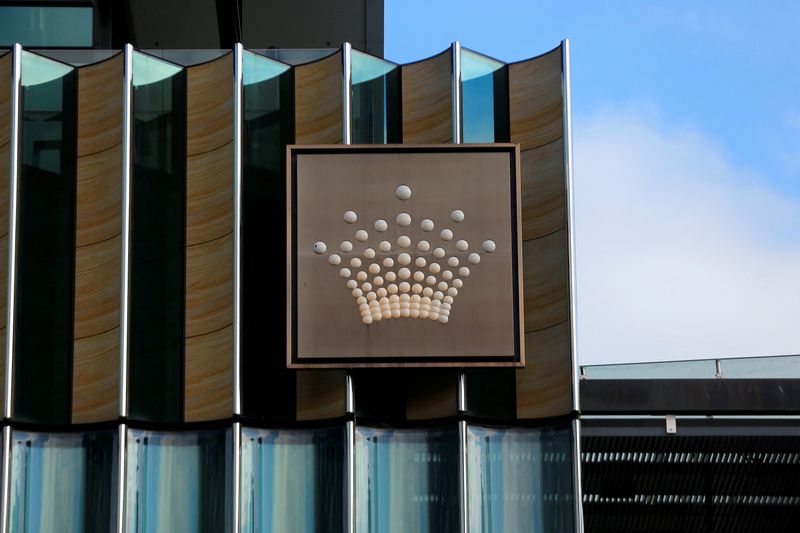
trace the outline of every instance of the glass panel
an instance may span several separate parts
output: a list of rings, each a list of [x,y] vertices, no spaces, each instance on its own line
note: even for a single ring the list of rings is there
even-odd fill
[[[116,432],[51,434],[14,431],[12,435],[10,510],[10,531],[14,533],[86,533],[111,531],[116,521],[115,498],[117,456]]]
[[[315,61],[331,55],[339,51],[336,49],[330,49],[327,48],[323,49],[252,49],[251,52],[291,65],[299,65]]]
[[[508,96],[508,74],[506,64],[480,54],[462,48],[461,58],[462,122],[462,137],[464,143],[479,143],[508,142],[510,138],[508,116],[509,111]]]
[[[222,49],[159,49],[157,50],[144,50],[147,54],[167,60],[182,66],[190,66],[208,62],[219,58],[231,52],[230,50]]]
[[[73,342],[73,317],[75,217],[77,160],[76,149],[77,77],[74,68],[24,51],[22,55],[20,154],[18,193],[18,221],[16,299],[14,388],[14,415],[16,419],[44,423],[69,423],[71,402],[71,365]]]
[[[681,379],[704,378],[708,379],[716,377],[716,367],[715,360],[705,360],[641,363],[600,365],[586,366],[582,367],[587,379]]]
[[[572,439],[570,428],[506,429],[469,426],[467,435],[469,532],[498,533],[514,531],[569,533],[574,532],[573,511]]]
[[[97,63],[103,61],[121,53],[121,50],[101,50],[97,49],[87,50],[63,49],[43,49],[37,50],[37,54],[46,56],[53,59],[70,65],[76,67]]]
[[[403,430],[359,427],[356,431],[356,531],[360,533],[426,533],[444,533],[457,532],[459,528],[458,463],[458,437],[456,429]]]
[[[368,54],[353,50],[351,55],[352,113],[353,143],[358,144],[381,144],[402,142],[402,116],[400,92],[400,70],[399,66]]]
[[[0,6],[0,46],[9,47],[16,42],[28,47],[91,47],[93,43],[93,12],[91,7],[63,7],[47,6],[43,7],[23,6]]]
[[[128,533],[148,533],[197,532],[218,533],[231,530],[231,511],[230,507],[232,470],[230,462],[232,455],[230,430],[213,430],[197,432],[159,432],[130,429],[127,436],[126,529]]]
[[[793,379],[800,378],[800,356],[780,356],[776,357],[765,357],[720,359],[722,378],[749,378],[772,379]]]
[[[278,420],[293,420],[295,412],[295,375],[287,370],[285,363],[280,357],[263,357],[263,341],[265,337],[272,339],[272,348],[277,352],[284,350],[285,326],[285,313],[273,313],[274,309],[285,309],[285,285],[273,281],[286,279],[285,264],[285,165],[286,145],[293,143],[294,127],[294,74],[288,65],[245,51],[243,55],[243,190],[241,259],[242,263],[241,340],[243,410],[248,416]],[[269,228],[269,247],[264,244],[265,228]]]
[[[271,430],[242,428],[241,533],[306,533],[342,531],[344,525],[343,500],[345,492],[344,477],[344,448],[345,436],[343,428],[308,430]]]
[[[130,331],[129,335],[130,413],[133,418],[174,422],[181,421],[183,409],[184,287],[186,183],[186,95],[185,72],[181,67],[135,52],[133,59],[133,105],[132,226],[130,272]]]

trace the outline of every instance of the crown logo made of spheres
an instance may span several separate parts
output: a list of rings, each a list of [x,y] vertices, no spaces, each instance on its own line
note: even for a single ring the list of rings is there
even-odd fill
[[[402,232],[416,222],[413,216],[405,211],[396,215],[393,220],[402,231],[395,243],[380,238],[389,228],[389,222],[383,219],[369,221],[377,236],[371,240],[370,232],[363,228],[357,229],[353,235],[355,242],[345,239],[339,246],[340,252],[327,254],[328,263],[337,268],[339,276],[345,280],[360,313],[361,321],[367,325],[383,320],[407,318],[437,321],[441,324],[447,324],[456,298],[470,274],[470,270],[480,263],[482,254],[495,252],[496,245],[493,240],[484,240],[479,251],[470,251],[470,244],[465,240],[457,238],[454,228],[465,219],[466,215],[461,209],[454,209],[441,229],[432,218],[425,218],[418,222],[425,238],[416,242]],[[399,200],[408,201],[412,196],[412,188],[404,184],[396,187],[395,194]],[[356,211],[346,211],[342,217],[346,224],[355,225],[360,221]],[[319,241],[314,244],[314,252],[324,256],[328,250],[325,242]]]

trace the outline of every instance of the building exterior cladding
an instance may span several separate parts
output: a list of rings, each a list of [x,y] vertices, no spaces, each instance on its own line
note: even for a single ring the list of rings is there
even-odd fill
[[[2,531],[526,531],[569,532],[582,529],[579,483],[579,433],[572,303],[568,42],[540,56],[510,65],[454,45],[439,55],[402,66],[350,48],[321,51],[280,50],[160,51],[31,51],[17,46],[0,58],[0,227],[9,228],[0,240],[0,321],[5,339]],[[525,369],[380,369],[295,371],[285,368],[285,157],[289,144],[428,144],[518,142],[521,154]]]

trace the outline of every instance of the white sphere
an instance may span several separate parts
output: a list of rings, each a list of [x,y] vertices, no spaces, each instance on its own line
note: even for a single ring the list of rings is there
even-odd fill
[[[459,265],[459,259],[456,257],[450,257],[448,260],[448,265],[451,267],[455,267]]]
[[[423,296],[430,298],[431,297],[433,293],[433,289],[429,287],[427,287],[423,289]]]
[[[447,295],[453,297],[457,296],[458,294],[458,290],[454,287],[452,287],[447,290]]]
[[[438,322],[442,324],[444,324],[448,323],[449,319],[449,318],[447,315],[439,314],[438,318]]]
[[[346,286],[350,289],[354,289],[357,287],[357,283],[356,281],[351,279],[347,281]]]
[[[494,241],[492,240],[487,240],[482,243],[482,247],[485,252],[490,253],[494,252],[496,249],[496,245]]]
[[[369,273],[374,275],[379,273],[381,269],[380,265],[376,263],[373,263],[369,265],[368,270]]]
[[[384,232],[388,229],[388,225],[386,221],[382,219],[380,219],[374,222],[374,229],[379,232]]]
[[[372,322],[373,321],[371,316],[369,315],[367,315],[362,318],[362,322],[366,325],[370,325]]]
[[[418,242],[417,247],[420,251],[425,252],[427,252],[430,248],[430,244],[427,240],[422,240]]]
[[[382,286],[384,282],[384,279],[380,276],[376,276],[373,280],[374,285],[377,286]],[[456,280],[459,281],[461,280]]]
[[[446,254],[445,250],[440,247],[438,247],[434,249],[433,253],[434,257],[439,258],[443,258]]]
[[[391,249],[391,244],[389,241],[383,240],[385,241],[381,241],[378,245],[379,250],[382,252],[389,252]]]
[[[411,261],[411,256],[407,253],[402,253],[400,254],[399,254],[397,259],[399,264],[402,265],[408,265]]]
[[[464,266],[465,267],[461,267],[458,271],[459,276],[464,277],[468,277],[470,274],[470,270],[468,267]]]
[[[437,288],[441,291],[446,291],[448,288],[448,284],[445,282],[440,282],[437,286]]]
[[[397,215],[396,220],[397,224],[401,226],[406,227],[410,225],[412,220],[410,215],[404,212]]]
[[[391,282],[396,280],[396,275],[394,272],[390,271],[385,273],[385,278],[386,280]]]
[[[330,265],[336,266],[340,264],[341,262],[341,257],[337,254],[333,254],[329,256],[328,261]]]
[[[354,296],[356,298],[362,297],[362,290],[358,288],[356,288],[352,290],[352,296]]]
[[[339,273],[342,278],[347,278],[349,277],[351,273],[349,269],[345,268],[342,268]]]
[[[419,318],[423,319],[427,319],[429,315],[429,311],[420,309],[419,314]]]
[[[423,272],[417,271],[415,273],[414,271],[413,278],[414,280],[419,282],[423,281],[425,277]]]
[[[444,229],[440,232],[440,236],[442,240],[447,241],[451,240],[453,237],[453,232],[449,229]]]
[[[437,263],[432,263],[429,265],[429,269],[433,274],[437,274],[440,272],[441,268],[439,264]]]
[[[428,276],[426,279],[426,284],[430,285],[434,285],[436,283],[436,279],[435,276]]]
[[[394,266],[394,260],[390,257],[386,257],[383,261],[383,266],[387,268],[390,268]]]
[[[322,241],[317,241],[313,246],[313,248],[314,252],[318,254],[322,254],[326,252],[327,247],[325,243]]]
[[[443,297],[444,296],[442,292],[440,291],[435,291],[433,295],[433,299],[435,300],[439,300],[440,301]]]
[[[419,267],[417,268],[421,268],[425,267],[426,263],[426,261],[424,257],[417,257],[415,261],[415,266]]]
[[[368,301],[369,301],[371,306],[373,305],[377,306],[377,302],[375,301],[377,296],[374,292],[369,292],[366,297]]]
[[[399,284],[399,288],[400,292],[407,293],[410,289],[410,285],[409,283],[404,281]]]
[[[387,291],[390,295],[394,295],[396,294],[398,290],[398,286],[395,284],[393,283],[387,286]]]
[[[364,282],[361,287],[363,291],[368,292],[372,290],[372,284],[368,283],[370,282]]]
[[[421,222],[420,226],[423,231],[429,232],[433,230],[434,228],[434,224],[432,220],[428,219],[425,219]]]
[[[363,242],[367,240],[368,238],[368,232],[362,229],[363,230],[358,230],[355,234],[355,238],[359,241]]]
[[[345,222],[349,223],[351,224],[356,222],[357,220],[357,214],[353,211],[349,210],[344,213],[343,217]]]
[[[463,221],[465,217],[464,212],[460,210],[457,209],[451,212],[451,218],[453,221],[458,223]]]
[[[412,191],[410,187],[406,185],[401,185],[396,188],[395,194],[397,198],[401,200],[406,200],[411,197]]]
[[[361,271],[356,274],[356,278],[357,280],[362,282],[366,280],[367,278],[368,277],[366,272],[362,271]]]
[[[360,259],[358,258],[352,258],[350,262],[350,266],[353,268],[359,268],[361,265],[362,264]]]
[[[380,287],[376,292],[377,296],[382,299],[381,300],[381,301],[386,300],[387,292],[386,288]]]
[[[402,279],[408,279],[411,275],[411,271],[407,268],[401,268],[398,272],[398,276]]]
[[[457,241],[456,246],[457,250],[462,251],[467,251],[469,247],[468,241],[464,240],[461,240]]]
[[[372,248],[366,248],[363,253],[364,257],[368,259],[372,259],[375,257],[376,253],[374,249]]]
[[[359,309],[366,308],[368,307],[366,297],[362,296],[357,299],[357,303],[359,304]]]
[[[352,251],[353,247],[352,243],[349,241],[343,241],[340,246],[341,250],[346,253]]]
[[[402,248],[406,248],[410,246],[411,244],[411,239],[407,236],[403,235],[398,238],[397,242],[398,246]]]
[[[453,278],[453,274],[451,271],[447,270],[442,273],[442,278],[447,281]]]
[[[413,293],[417,294],[421,293],[423,289],[421,285],[419,284],[414,284],[411,289]]]
[[[471,264],[479,264],[481,259],[479,254],[472,252],[474,253],[469,254],[468,259]]]
[[[419,303],[421,299],[419,295],[417,294],[411,296],[411,302],[414,303],[418,304]]]
[[[444,296],[443,302],[445,303],[443,304],[452,304],[453,302],[453,298],[450,296]]]
[[[462,287],[463,285],[463,281],[460,279],[456,279],[452,281],[452,286],[458,289]]]

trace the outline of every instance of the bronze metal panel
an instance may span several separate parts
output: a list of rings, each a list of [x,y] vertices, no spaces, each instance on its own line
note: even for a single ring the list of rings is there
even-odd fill
[[[233,412],[232,397],[233,386],[231,345],[233,334],[232,324],[222,329],[198,336],[187,338],[186,343],[187,364],[185,378],[185,422],[203,421],[229,418]]]
[[[402,98],[403,142],[415,144],[447,143],[452,141],[453,128],[452,97],[452,51],[448,49],[440,54],[425,60],[401,66]]]
[[[115,420],[119,414],[119,327],[107,331],[96,335],[76,339],[74,344],[75,356],[73,368],[73,390],[72,423],[88,423]]]
[[[297,412],[297,420],[320,420],[340,417],[345,414],[345,398],[346,376],[344,371],[326,370],[328,371],[302,371],[296,372],[297,386],[296,406]]]
[[[121,143],[122,135],[123,80],[124,60],[123,54],[122,53],[98,63],[78,68],[78,107],[80,115],[78,131],[77,148],[79,157],[103,151]]]
[[[562,58],[561,46],[543,55],[529,60],[509,65],[510,117],[511,140],[520,144],[523,151],[542,146],[561,138],[563,134]]]
[[[521,419],[543,418],[567,414],[571,411],[572,402],[571,397],[572,372],[570,356],[570,327],[567,321],[535,332],[526,333],[526,368],[517,371],[516,376],[517,406],[517,417]]]
[[[564,150],[563,141],[559,139],[542,147],[521,152],[522,171],[522,237],[523,241],[544,236],[565,228],[565,205]]]
[[[214,150],[232,142],[233,138],[233,54],[229,53],[219,58],[199,65],[186,68],[187,84],[187,154],[190,156]]]
[[[75,260],[75,280],[74,339],[79,339],[104,333],[119,326],[120,320],[120,259],[121,237],[118,235],[109,239],[77,248]],[[75,358],[80,359],[81,354],[76,347]]]
[[[569,284],[566,229],[543,237],[523,242],[523,263],[525,295],[525,332],[535,331],[569,320]]]
[[[187,69],[187,183],[186,216],[185,343],[184,416],[187,421],[200,421],[229,417],[233,412],[233,267],[234,259],[233,236],[233,74],[232,53],[218,59]]]
[[[342,51],[317,61],[295,67],[295,143],[300,144],[341,143],[343,139],[343,103],[342,82],[343,74]]]
[[[521,349],[518,213],[519,197],[516,145],[441,145],[424,147],[326,147],[290,149],[293,185],[288,192],[296,195],[290,202],[296,251],[289,273],[297,280],[289,295],[294,304],[289,332],[289,366],[325,365],[358,366],[388,365],[411,366],[438,364],[453,366],[492,364],[510,366],[524,365]],[[419,285],[415,290],[446,291],[450,298],[437,321],[434,308],[444,295],[417,294],[432,299],[430,319],[412,316],[401,319],[400,302],[394,317],[389,314],[389,296],[380,292],[399,288],[398,299],[414,297],[409,283]],[[382,321],[378,309],[365,319],[357,298],[371,298],[378,292],[376,300],[386,298]],[[402,259],[409,252],[412,263],[407,274],[420,275],[422,279],[404,281]],[[345,283],[355,283],[360,271],[374,287],[363,286],[352,293]],[[406,202],[395,195],[395,188],[406,183],[414,193]],[[394,221],[400,212],[410,214],[413,221],[407,228]],[[343,219],[344,211],[355,210],[360,220],[351,225]],[[411,238],[412,248],[399,249],[397,242],[402,235]],[[387,231],[375,231],[373,224],[378,219],[388,220]],[[459,209],[466,215],[462,223],[451,220],[452,210]],[[497,249],[488,254],[481,246],[487,238],[494,242]],[[431,232],[420,227],[422,219],[431,219],[436,226]],[[352,252],[337,250],[342,240],[354,243]],[[314,253],[316,242],[328,243],[327,253]],[[444,228],[455,234],[450,241],[439,237]],[[447,255],[438,259],[432,254],[435,247],[441,247]],[[371,237],[359,243],[356,231],[366,231]],[[380,241],[392,242],[390,251],[380,251]],[[344,263],[333,267],[329,262],[333,253]],[[462,238],[467,244],[465,251],[456,248]],[[471,264],[467,257],[476,255],[480,264]],[[341,278],[341,268],[349,268],[347,279]],[[445,281],[444,272],[453,273],[453,280]],[[429,244],[428,250],[416,247],[422,241]],[[365,255],[370,249],[377,254],[372,260]],[[457,261],[457,266],[448,266],[450,259]],[[397,262],[388,267],[384,261]],[[459,272],[465,266],[470,273]]]
[[[79,157],[77,163],[76,246],[78,248],[110,239],[121,234],[122,186],[122,153],[121,144],[116,143],[106,150]],[[79,121],[85,113],[79,112]],[[79,123],[79,132],[82,129]]]

